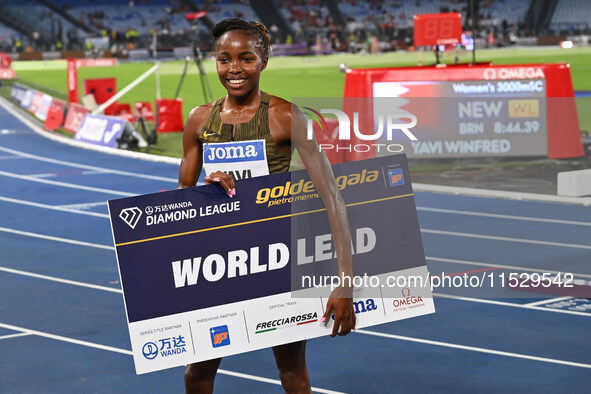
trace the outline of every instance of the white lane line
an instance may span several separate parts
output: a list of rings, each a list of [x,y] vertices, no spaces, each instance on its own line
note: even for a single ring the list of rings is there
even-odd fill
[[[472,302],[501,306],[549,312],[561,313],[589,317],[591,317],[590,313],[566,310],[545,308],[546,307],[538,307],[535,303],[525,304],[519,304],[488,299],[472,298],[439,293],[433,293],[434,296]],[[91,284],[83,282],[79,282],[48,276],[22,271],[12,269],[4,267],[0,267],[0,271],[29,276],[47,280],[53,280],[58,282],[112,292],[121,293],[121,290]],[[431,257],[426,258],[430,260],[437,260],[460,263],[460,264],[498,267],[498,265],[447,259],[442,259]],[[521,267],[511,267],[526,270]],[[564,297],[568,299],[573,297]],[[559,271],[551,271],[557,273]]]
[[[566,220],[556,219],[540,218],[523,216],[519,216],[499,214],[486,213],[470,211],[464,211],[448,209],[434,208],[417,206],[417,211],[422,211],[455,214],[482,217],[486,217],[502,219],[526,221],[559,224],[586,226],[591,226],[591,222],[585,222]]]
[[[16,334],[12,334],[1,336],[0,335],[0,340],[8,339],[13,338],[27,336],[32,335],[28,333],[18,333]]]
[[[2,151],[22,157],[66,166],[94,171],[98,171],[104,173],[108,173],[125,176],[170,182],[178,183],[178,179],[158,176],[142,174],[99,167],[64,161],[41,156],[31,154],[7,148],[4,147],[0,147],[0,151]]]
[[[104,291],[117,293],[121,294],[122,290],[120,289],[97,285],[76,281],[54,277],[46,275],[38,274],[25,271],[18,270],[0,266],[0,271],[6,272],[8,273],[26,276],[56,282],[77,286],[82,287],[95,289]]]
[[[83,173],[81,174],[85,175],[101,175],[108,174],[108,172],[103,170],[89,170],[81,172]]]
[[[84,206],[92,204],[98,205],[101,204],[106,204],[106,202],[97,203],[79,204],[57,206],[53,206],[29,201],[21,200],[14,199],[0,196],[0,201],[30,206],[46,209],[77,214],[81,214],[91,216],[105,218],[109,218],[108,214],[104,214],[95,212],[85,211],[74,209],[73,208],[77,206]]]
[[[219,369],[218,372],[226,375],[231,376],[247,379],[253,380],[261,382],[273,384],[281,386],[280,380],[265,378],[253,375],[241,373],[225,370]],[[314,387],[312,387],[312,392],[326,393],[331,394],[345,394],[342,392],[330,390]]]
[[[36,178],[32,176],[19,175],[3,171],[0,171],[0,175],[3,176],[30,181],[58,186],[63,187],[96,192],[124,196],[136,196],[137,194],[107,189],[91,187],[56,181],[52,181],[47,179],[40,178]]]
[[[88,209],[103,205],[107,207],[107,201],[99,201],[97,202],[82,203],[70,204],[58,205],[58,207],[66,209],[75,209],[73,210],[82,209]],[[104,216],[108,218],[108,215]]]
[[[112,352],[131,356],[133,355],[132,351],[128,350],[86,341],[79,340],[67,337],[30,329],[2,323],[0,323],[0,328],[3,328],[14,331],[18,331],[24,334],[30,335],[34,335],[64,342]],[[271,379],[249,374],[242,373],[221,369],[217,372],[226,375],[260,382],[269,383],[277,385],[281,385],[280,381],[276,379]],[[345,393],[314,387],[312,387],[312,391],[316,392],[332,394],[343,394]]]
[[[457,344],[446,342],[430,340],[378,332],[365,330],[355,330],[356,333],[406,341],[456,349],[476,352],[496,355],[549,363],[575,367],[591,369],[591,364],[587,364],[563,360],[535,356],[524,354],[502,351],[491,349]]]
[[[33,134],[33,132],[29,130],[8,129],[5,128],[1,129],[0,130],[0,135],[5,135],[24,134]]]
[[[424,233],[462,237],[484,239],[521,243],[534,244],[550,246],[554,246],[571,248],[586,249],[591,249],[591,245],[574,244],[545,241],[510,237],[506,237],[486,235],[467,233],[447,231],[428,229],[421,229],[420,231]]]
[[[575,297],[569,296],[565,296],[561,297],[558,297],[550,299],[546,299],[534,302],[532,302],[525,304],[524,305],[529,307],[543,305],[560,301],[569,300],[567,299],[572,299]]]
[[[581,204],[586,206],[591,205],[591,197],[571,197],[531,193],[504,191],[486,189],[463,187],[444,186],[438,185],[416,183],[412,182],[413,191],[418,192],[442,193],[446,194],[461,195],[491,199],[492,198],[499,198],[515,200],[527,200],[554,203]]]
[[[57,174],[53,173],[38,173],[40,174],[36,174],[28,175],[32,178],[54,178],[58,176]]]
[[[564,275],[566,273],[571,274],[575,277],[591,278],[591,274],[573,273],[575,272],[564,271],[550,270],[543,268],[534,268],[517,266],[497,264],[455,259],[432,257],[434,256],[426,256],[427,260],[450,263],[488,267],[495,267],[503,269],[512,270],[524,271],[529,272],[546,272],[556,274],[560,274]]]
[[[528,305],[500,301],[489,299],[485,299],[466,297],[457,296],[444,294],[440,293],[433,293],[433,296],[463,301],[471,302],[501,306],[532,310],[548,312],[560,313],[581,316],[587,317],[591,317],[591,313],[582,312],[558,309],[553,309],[544,307],[536,306],[526,306]]]
[[[65,342],[108,351],[129,355],[132,355],[132,351],[109,346],[108,346],[80,340],[39,331],[11,325],[3,323],[0,323],[0,328],[4,328],[6,329],[43,337],[56,340]]]
[[[8,228],[0,227],[0,232],[5,232],[20,235],[37,238],[55,241],[65,243],[97,248],[102,249],[111,250],[115,250],[114,246],[110,246],[79,241],[63,238],[50,236],[34,233],[17,230]]]
[[[433,293],[434,297],[446,298],[464,301],[480,303],[508,307],[533,310],[547,312],[562,313],[587,317],[591,317],[591,313],[557,309],[552,309],[529,304],[519,304],[494,300],[475,298],[457,296],[439,293]],[[116,293],[122,293],[122,290],[103,286],[100,286],[83,282],[74,281],[23,271],[13,269],[5,267],[0,267],[0,271],[3,271],[9,273],[33,277],[40,279],[84,287]],[[568,299],[573,297],[564,297]]]

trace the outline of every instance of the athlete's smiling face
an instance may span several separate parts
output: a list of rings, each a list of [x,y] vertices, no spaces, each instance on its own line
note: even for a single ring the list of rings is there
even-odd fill
[[[216,65],[218,76],[222,84],[230,94],[240,96],[250,93],[253,89],[258,88],[260,73],[267,65],[267,58],[263,58],[261,48],[256,45],[257,35],[247,35],[241,30],[231,30],[222,35],[217,41],[216,50],[217,54]]]

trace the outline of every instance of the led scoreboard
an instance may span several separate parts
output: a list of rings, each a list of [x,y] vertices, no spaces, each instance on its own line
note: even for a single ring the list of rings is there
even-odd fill
[[[582,156],[584,152],[571,81],[569,64],[496,65],[487,64],[375,69],[349,69],[346,76],[344,99],[342,109],[353,122],[349,149],[341,149],[343,160],[348,161],[394,153],[395,149],[411,158],[538,156],[552,158],[570,158]],[[376,136],[370,142],[367,134]]]
[[[461,13],[440,13],[436,14],[422,14],[414,16],[414,46],[446,45],[452,45],[461,42],[462,28],[461,17]]]

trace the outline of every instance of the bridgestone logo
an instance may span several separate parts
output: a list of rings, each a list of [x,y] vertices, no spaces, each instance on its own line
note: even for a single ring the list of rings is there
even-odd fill
[[[131,208],[126,208],[121,211],[119,217],[128,225],[133,229],[134,229],[138,222],[142,214],[142,211],[137,207],[133,207]]]

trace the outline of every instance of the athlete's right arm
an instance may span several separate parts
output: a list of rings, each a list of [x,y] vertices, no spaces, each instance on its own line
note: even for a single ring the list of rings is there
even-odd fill
[[[192,110],[186,122],[183,132],[183,156],[181,161],[179,173],[178,188],[186,188],[195,186],[202,168],[202,147],[199,138],[199,133],[207,119],[209,111],[207,106],[198,106]]]
[[[196,107],[191,112],[188,118],[183,131],[183,155],[180,166],[179,175],[178,188],[186,188],[195,186],[202,169],[203,160],[202,155],[202,146],[199,138],[199,134],[206,122],[212,107],[212,103],[205,105]],[[236,194],[234,182],[232,176],[220,171],[216,171],[210,174],[206,174],[205,180],[206,184],[219,183],[231,198]]]

